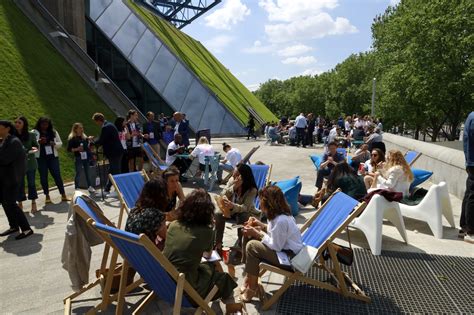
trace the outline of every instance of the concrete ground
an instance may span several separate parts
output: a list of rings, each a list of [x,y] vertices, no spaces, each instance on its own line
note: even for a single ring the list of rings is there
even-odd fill
[[[30,314],[63,313],[63,298],[72,292],[67,272],[61,268],[61,255],[68,209],[68,203],[59,203],[60,197],[55,190],[52,194],[54,204],[44,206],[44,196],[40,195],[38,207],[42,210],[34,215],[29,213],[29,204],[25,207],[30,223],[35,231],[34,235],[24,240],[17,241],[11,236],[0,239],[0,313],[17,314],[21,313]],[[213,139],[212,143],[217,151],[222,151],[221,143],[225,141],[238,148],[244,156],[253,146],[260,145],[260,149],[252,156],[251,162],[261,161],[272,166],[271,180],[283,180],[299,175],[303,183],[302,194],[314,194],[315,170],[307,155],[322,152],[322,148],[300,148],[285,146],[266,146],[263,141],[248,141],[244,139]],[[444,221],[444,239],[435,239],[426,223],[405,218],[409,244],[405,244],[394,226],[386,223],[383,228],[383,250],[406,251],[445,255],[474,257],[474,246],[457,239],[457,229],[452,228]],[[99,302],[99,289],[95,288],[83,296],[83,302],[73,303],[73,313],[84,313],[91,306]],[[113,198],[99,203],[103,208],[106,215],[113,221],[118,219],[119,202]],[[167,314],[171,312],[170,306],[156,298],[145,311],[150,314]],[[97,245],[93,250],[90,274],[90,278],[94,279],[94,274],[100,263],[103,247]],[[266,292],[271,294],[283,280],[274,275],[268,275],[263,280]],[[365,237],[359,230],[351,230],[351,239],[355,247],[369,248]],[[139,300],[143,298],[147,290],[141,289],[134,293],[133,297],[127,298],[127,313],[131,313]],[[296,219],[300,225],[314,213],[314,207],[303,208]],[[225,245],[233,245],[237,233],[229,225],[225,233]],[[455,222],[459,222],[461,200],[451,196],[451,201],[454,212]],[[260,313],[260,304],[256,299],[247,305],[247,311],[251,314]],[[0,214],[0,231],[8,227],[3,210]],[[222,303],[215,302],[212,307],[220,314],[224,309]],[[240,283],[242,279],[242,266],[238,266],[235,271]],[[192,183],[188,183],[185,188],[186,193],[193,189]],[[66,190],[69,196],[73,194],[73,186],[68,186]],[[107,308],[106,313],[114,313],[114,306]],[[263,313],[274,314],[276,305],[272,309]],[[344,243],[344,238],[337,242]]]

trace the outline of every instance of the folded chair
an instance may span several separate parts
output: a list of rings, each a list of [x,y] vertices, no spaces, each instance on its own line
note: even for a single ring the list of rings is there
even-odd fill
[[[274,293],[272,297],[264,303],[262,310],[268,310],[292,284],[299,281],[338,293],[344,296],[354,298],[366,302],[370,302],[370,298],[355,284],[348,274],[342,271],[336,254],[334,241],[349,224],[353,219],[363,211],[365,207],[365,203],[359,203],[356,200],[337,190],[316,212],[301,228],[303,243],[318,250],[315,260],[315,265],[327,272],[338,285],[335,285],[310,278],[298,271],[284,269],[265,263],[260,263],[260,277],[267,271],[275,272],[284,276],[286,280],[278,291]],[[325,262],[322,254],[328,248],[332,262],[333,268],[329,262]],[[353,288],[355,292],[349,291],[348,285]]]
[[[241,161],[240,163],[244,164],[248,164],[250,163],[250,159],[254,153],[258,150],[260,146],[256,146],[258,147],[253,147],[244,157]],[[227,182],[230,178],[232,176],[232,172],[231,172],[224,178],[223,182]]]
[[[429,226],[434,236],[438,239],[443,238],[443,230],[442,217],[444,216],[452,228],[455,228],[455,224],[448,189],[445,182],[441,182],[437,185],[435,184],[431,186],[426,194],[418,205],[411,206],[409,205],[400,203],[399,205],[401,213],[403,216],[412,218],[426,222]]]
[[[252,171],[257,187],[258,191],[267,185],[269,182],[271,174],[272,165],[261,165],[251,164],[250,167]],[[259,209],[260,200],[259,199],[258,194],[255,200],[255,209]]]
[[[123,216],[124,210],[128,214],[130,210],[134,207],[137,200],[145,184],[149,179],[147,175],[143,170],[138,172],[132,172],[123,174],[113,175],[110,174],[109,177],[118,195],[119,199],[121,203],[121,207],[117,226],[121,227]]]
[[[405,153],[404,157],[409,166],[412,166],[415,162],[422,154],[422,153],[416,151],[410,150]]]
[[[133,313],[138,313],[156,296],[174,306],[172,314],[179,315],[182,307],[192,307],[199,306],[195,314],[200,314],[204,312],[208,314],[216,314],[208,305],[218,290],[217,286],[213,287],[205,299],[198,294],[185,279],[184,273],[179,273],[169,260],[163,255],[149,238],[143,234],[138,235],[123,231],[113,227],[98,223],[90,222],[102,236],[104,240],[119,252],[124,259],[122,273],[125,274],[130,266],[134,268],[152,289],[148,295]],[[125,276],[121,280],[118,299],[119,303],[116,310],[116,314],[122,314],[125,291]]]
[[[158,172],[158,173],[167,169],[169,167],[166,165],[160,164],[159,156],[149,144],[149,143],[146,142],[142,144],[142,148],[149,160],[151,164],[152,170],[153,173]]]
[[[89,290],[100,284],[102,299],[100,303],[86,313],[94,313],[99,310],[104,311],[107,309],[108,305],[117,300],[118,296],[118,293],[112,294],[111,292],[114,275],[116,273],[118,253],[117,251],[112,249],[108,243],[105,243],[102,259],[99,271],[99,275],[95,280],[84,287],[79,291],[72,294],[64,298],[63,302],[65,306],[64,314],[71,314],[71,305],[74,299]],[[74,212],[82,218],[87,223],[89,220],[110,226],[114,226],[114,224],[105,217],[102,211],[94,201],[87,196],[79,196],[74,199]],[[126,287],[125,292],[127,293],[139,286],[144,281],[140,279]]]
[[[316,169],[317,172],[319,168],[321,163],[322,163],[322,155],[318,155],[315,154],[311,155],[310,154],[310,159],[311,159]]]
[[[396,227],[406,244],[408,244],[406,231],[404,221],[399,206],[399,202],[391,202],[380,195],[374,195],[370,201],[362,214],[350,223],[350,227],[356,228],[363,232],[367,239],[371,251],[373,255],[380,255],[382,247],[382,236],[383,220],[385,219],[391,222]]]

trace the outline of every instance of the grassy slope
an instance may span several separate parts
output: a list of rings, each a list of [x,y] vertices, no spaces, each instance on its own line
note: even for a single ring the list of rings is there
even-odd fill
[[[25,16],[20,11],[11,0],[0,0],[0,119],[13,119],[20,115],[26,116],[33,127],[39,117],[44,115],[52,118],[54,126],[58,130],[66,146],[67,136],[73,123],[80,122],[84,124],[86,133],[95,134],[100,130],[91,122],[91,117],[94,112],[103,112],[106,116],[111,118],[115,116],[93,91]],[[60,155],[63,180],[72,180],[74,175],[73,157],[62,150]]]
[[[135,4],[133,0],[128,0],[129,5],[138,13],[157,34],[174,53],[179,56],[210,89],[216,94],[232,113],[233,113],[239,118],[241,122],[246,123],[248,118],[248,113],[244,105],[250,105],[261,117],[267,121],[273,121],[277,119],[271,111],[262,103],[236,78],[199,42],[176,28],[164,20],[155,16],[139,5]]]

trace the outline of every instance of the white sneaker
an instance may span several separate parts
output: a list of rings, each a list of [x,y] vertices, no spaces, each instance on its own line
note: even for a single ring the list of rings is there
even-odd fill
[[[89,193],[91,193],[92,194],[96,192],[94,188],[91,186],[90,185],[88,189]]]
[[[474,234],[465,234],[464,239],[464,241],[469,243],[474,244]]]
[[[118,196],[117,192],[114,191],[109,193],[105,196],[108,198],[118,198]]]

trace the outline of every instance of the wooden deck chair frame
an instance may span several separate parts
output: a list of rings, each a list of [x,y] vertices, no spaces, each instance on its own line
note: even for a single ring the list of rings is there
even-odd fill
[[[126,202],[124,197],[117,184],[112,174],[109,174],[109,179],[114,187],[116,191],[121,205],[119,215],[117,226],[119,229],[122,225],[122,222],[124,214],[125,211],[128,215],[131,209],[129,209]],[[145,182],[149,181],[149,177],[147,173],[143,170],[141,172]]]
[[[92,282],[83,287],[81,290],[73,293],[63,299],[64,307],[64,315],[70,315],[72,306],[73,299],[81,295],[91,289],[100,284],[101,288],[101,294],[102,298],[101,302],[90,309],[86,314],[95,314],[98,310],[105,311],[110,303],[118,300],[119,293],[111,294],[113,277],[117,268],[118,253],[114,248],[110,252],[111,247],[106,241],[104,248],[100,268],[99,276]],[[79,205],[75,204],[73,207],[75,213],[79,215],[89,226],[89,220],[94,221]],[[101,219],[104,224],[115,227],[115,225],[106,217],[104,215],[100,208],[94,213]],[[141,278],[129,285],[124,291],[127,293],[133,290],[144,282]]]
[[[141,144],[142,150],[148,158],[150,162],[151,168],[153,173],[161,174],[163,171],[162,169],[156,166],[154,166],[153,159],[162,160],[161,158],[151,145],[149,145],[149,147],[153,155],[154,156],[150,156],[150,154],[146,148],[145,149],[145,144]]]
[[[371,300],[354,282],[347,273],[343,272],[340,266],[333,241],[349,224],[355,218],[364,210],[366,204],[363,202],[357,205],[348,217],[327,239],[318,249],[317,258],[320,261],[314,263],[317,267],[326,271],[329,275],[338,285],[334,285],[306,277],[305,275],[298,271],[293,271],[285,270],[275,266],[265,263],[260,263],[260,278],[266,271],[278,273],[285,276],[285,281],[280,288],[273,295],[270,299],[265,302],[262,308],[264,310],[268,310],[294,282],[299,281],[337,293],[341,294],[344,296],[360,300],[364,302],[370,302]],[[326,204],[332,199],[334,193],[315,213],[301,228],[302,233],[309,228],[312,223],[322,211]],[[333,264],[333,268],[329,267],[322,257],[322,254],[325,249],[328,249]],[[356,293],[350,292],[348,287],[348,283],[354,289]],[[340,192],[339,188],[336,192]]]
[[[146,235],[140,233],[138,242],[127,239],[127,241],[142,245],[161,265],[176,283],[175,300],[173,307],[173,315],[179,315],[181,312],[181,306],[183,294],[185,294],[198,305],[195,315],[204,313],[211,315],[215,315],[215,312],[210,308],[209,304],[218,291],[218,288],[215,284],[204,300],[185,279],[185,274],[179,272],[174,266],[153,243]],[[129,262],[127,261],[108,234],[96,228],[96,230],[103,238],[105,242],[121,255],[123,259],[122,272],[118,295],[118,304],[116,310],[116,314],[122,315],[125,296],[128,289],[126,286],[126,275],[130,266]],[[138,314],[152,301],[155,296],[154,291],[151,291],[142,301],[132,314]],[[96,223],[91,219],[87,223],[95,227]],[[119,238],[124,238],[119,235],[114,235]]]
[[[253,147],[241,161],[240,163],[247,164],[250,162],[250,159],[253,155],[260,147],[261,146],[255,146],[257,147]],[[225,183],[229,180],[232,175],[232,172],[231,172],[224,178],[223,182]]]
[[[408,163],[410,167],[411,167],[422,154],[423,153],[412,150],[408,150],[406,153],[405,151],[404,158],[405,158],[408,153],[409,152],[416,152],[417,154],[414,158],[410,163]]]

